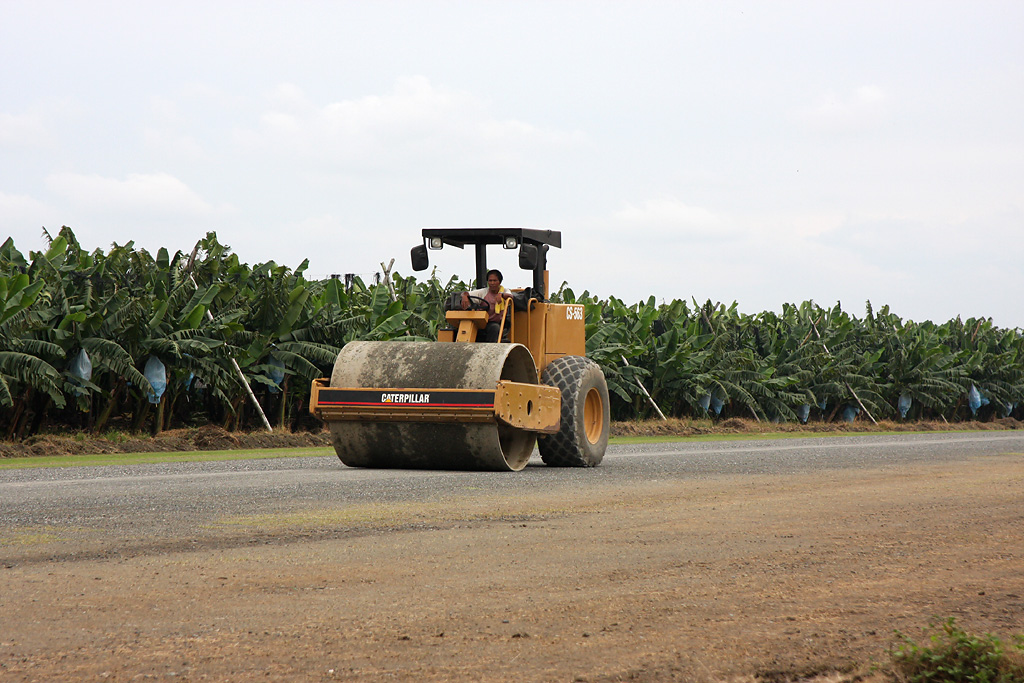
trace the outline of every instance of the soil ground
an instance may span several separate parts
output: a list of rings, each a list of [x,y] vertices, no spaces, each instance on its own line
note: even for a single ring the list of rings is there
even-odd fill
[[[181,680],[622,681],[784,681],[819,676],[832,681],[870,672],[871,662],[884,662],[896,628],[918,639],[929,621],[953,616],[968,632],[992,632],[1006,639],[1024,630],[1024,456],[1008,455],[961,462],[791,475],[734,476],[611,485],[500,497],[467,491],[442,525],[398,524],[349,537],[304,542],[287,526],[265,531],[262,544],[93,560],[0,565],[0,679],[7,681],[98,680]]]

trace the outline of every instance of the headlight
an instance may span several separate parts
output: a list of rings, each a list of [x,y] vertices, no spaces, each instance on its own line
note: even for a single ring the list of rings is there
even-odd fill
[[[516,236],[505,236],[503,245],[505,249],[516,249],[518,245],[518,240]]]
[[[443,245],[443,238],[435,236],[429,238],[428,244],[430,249],[437,250],[442,249]]]

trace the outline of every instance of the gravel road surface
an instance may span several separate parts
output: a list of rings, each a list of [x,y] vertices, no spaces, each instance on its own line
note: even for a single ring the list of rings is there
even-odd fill
[[[933,617],[954,614],[974,625],[1003,633],[1024,629],[1024,492],[1024,436],[1011,431],[611,446],[602,466],[593,470],[549,469],[538,461],[517,474],[346,469],[333,456],[260,460],[0,471],[0,613],[0,680],[175,678],[189,680],[505,680],[748,680],[852,671],[884,650],[894,628],[919,629]]]
[[[232,542],[231,520],[356,505],[443,501],[462,492],[508,496],[566,488],[578,491],[588,486],[635,485],[650,481],[693,480],[722,475],[782,475],[868,467],[891,467],[918,462],[933,463],[1008,452],[1024,452],[1024,433],[990,433],[865,436],[723,442],[677,442],[610,447],[602,466],[592,470],[549,468],[537,460],[520,473],[499,473],[363,470],[344,467],[333,455],[260,460],[7,470],[0,472],[0,515],[7,529],[48,529],[51,536],[70,541],[22,547],[25,557],[55,558],[71,545],[76,556],[107,553],[132,554],[151,546],[164,549],[178,545],[197,547],[205,542],[221,545]],[[351,529],[320,528],[318,534],[348,533]],[[253,539],[243,536],[234,542],[248,543]],[[11,552],[0,548],[0,558]]]

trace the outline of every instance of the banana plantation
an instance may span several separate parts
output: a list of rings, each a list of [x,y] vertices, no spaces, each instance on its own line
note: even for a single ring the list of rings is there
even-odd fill
[[[23,255],[9,239],[0,246],[0,438],[18,440],[49,431],[149,432],[214,423],[230,429],[314,429],[306,409],[311,380],[329,374],[340,347],[352,340],[429,340],[444,323],[443,301],[466,285],[457,278],[423,280],[387,273],[381,283],[367,283],[359,278],[306,280],[306,261],[294,269],[272,262],[248,266],[211,232],[190,251],[148,253],[130,243],[87,252],[67,226],[54,236],[44,232],[48,249]],[[586,306],[588,355],[603,367],[611,393],[613,418],[623,420],[654,416],[744,418],[765,421],[987,420],[1020,415],[1024,386],[1024,338],[1020,329],[999,329],[988,319],[957,319],[941,324],[904,321],[884,307],[877,312],[868,304],[863,318],[810,302],[784,306],[781,313],[740,314],[735,306],[679,300],[658,304],[653,298],[633,305],[575,292],[564,284],[551,299]]]

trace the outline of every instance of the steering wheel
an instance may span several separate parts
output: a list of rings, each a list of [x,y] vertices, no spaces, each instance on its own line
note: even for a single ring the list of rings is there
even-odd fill
[[[489,310],[489,304],[485,299],[474,295],[466,294],[470,304],[469,310],[480,310],[485,311]]]

